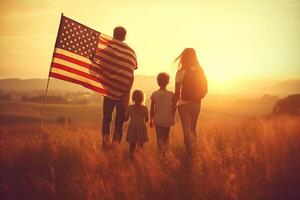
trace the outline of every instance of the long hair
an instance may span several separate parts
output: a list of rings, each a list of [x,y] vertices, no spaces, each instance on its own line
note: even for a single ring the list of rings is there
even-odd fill
[[[196,51],[195,52],[194,48],[185,48],[181,54],[174,60],[175,63],[178,62],[178,70],[187,69],[189,69],[193,67],[197,67],[201,68],[200,64],[199,63],[197,58]]]

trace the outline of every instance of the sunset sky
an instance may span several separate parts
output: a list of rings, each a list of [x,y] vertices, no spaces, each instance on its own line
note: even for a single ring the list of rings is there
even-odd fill
[[[120,25],[126,27],[128,33],[126,42],[135,50],[138,57],[139,69],[136,73],[143,75],[155,75],[163,70],[174,75],[176,68],[172,62],[185,47],[194,47],[197,51],[199,60],[210,80],[221,83],[225,81],[248,79],[283,79],[300,78],[300,0],[211,0],[188,0],[184,1],[166,0],[154,0],[150,1],[136,0],[117,1],[85,0],[62,1],[48,0],[2,0],[0,4],[1,14],[0,22],[1,26],[0,37],[1,52],[0,57],[0,78],[43,78],[47,77],[61,12],[67,16],[101,32],[111,35],[114,27]]]

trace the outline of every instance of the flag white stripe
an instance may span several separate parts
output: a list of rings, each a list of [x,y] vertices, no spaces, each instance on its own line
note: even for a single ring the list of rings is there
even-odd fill
[[[65,55],[69,57],[71,57],[77,60],[84,62],[88,64],[91,64],[92,63],[91,60],[83,56],[81,56],[72,52],[65,50],[64,50],[60,48],[55,48],[54,52],[57,53]]]
[[[71,62],[69,62],[65,60],[59,58],[55,58],[54,56],[53,63],[57,63],[62,65],[67,66],[71,68],[76,69],[76,70],[84,72],[89,74],[89,71],[92,70],[85,67],[75,64]]]
[[[107,68],[119,73],[121,73],[129,78],[132,78],[133,74],[127,71],[128,70],[121,69],[108,63],[105,63],[100,60],[96,58],[94,58],[94,62],[96,63],[92,63],[92,66],[94,66],[100,69],[102,69],[102,67],[101,66],[103,66],[103,68]],[[97,64],[102,65],[100,66],[98,66]]]
[[[121,95],[123,93],[121,93],[106,86],[105,87],[99,82],[97,82],[88,78],[75,74],[71,72],[60,69],[53,67],[51,68],[51,72],[55,73],[78,80],[82,82],[87,83],[95,87],[101,88],[108,91],[113,94],[117,96]]]
[[[129,61],[130,62],[134,63],[136,62],[135,59],[134,59],[131,57],[127,55],[116,51],[112,48],[111,48],[108,46],[104,45],[100,43],[99,43],[98,47],[99,49],[103,49],[109,52],[125,59]]]
[[[63,65],[74,69],[82,72],[85,73],[89,74],[96,78],[100,77],[102,79],[107,82],[108,82],[116,87],[126,89],[125,85],[130,83],[130,81],[121,77],[120,77],[117,75],[115,75],[111,74],[111,79],[106,78],[106,76],[104,76],[97,72],[93,70],[73,63],[59,58],[54,58],[53,61],[53,63],[55,63]],[[121,86],[119,85],[121,84],[116,84],[114,80],[116,80],[115,79],[125,84]]]
[[[77,60],[79,60],[86,63],[86,64],[90,64],[94,67],[99,68],[97,69],[102,70],[102,67],[98,66],[97,63],[102,65],[106,68],[110,69],[118,73],[120,73],[128,77],[128,78],[132,78],[132,73],[131,73],[126,70],[122,69],[118,67],[116,67],[110,64],[102,62],[98,59],[95,58],[96,63],[93,63],[88,59],[87,58],[73,53],[59,48],[56,48],[55,51],[57,53],[59,53],[66,56],[73,58]],[[76,64],[72,63],[73,64],[75,65]],[[57,57],[56,59],[58,59]]]
[[[112,41],[119,44],[119,46],[125,49],[125,48],[131,50],[127,44],[121,41],[111,37],[102,33],[100,34],[100,38],[104,38],[104,39]]]
[[[130,81],[127,77],[127,79],[118,75],[117,74],[106,71],[101,72],[104,74],[100,76],[108,80],[106,81],[110,81],[112,84],[116,81],[122,82],[122,86],[125,87],[129,84],[131,83],[131,79]],[[105,77],[108,77],[112,79],[108,79]]]
[[[130,49],[129,50],[129,46],[128,48],[121,47],[115,44],[109,43],[109,47],[110,46],[119,50],[127,53],[131,55],[135,58],[136,58],[136,56],[134,52]],[[107,42],[101,38],[101,35],[99,39],[105,42]],[[112,39],[108,39],[106,40],[110,40]],[[99,42],[98,46],[99,48],[99,44],[100,44]]]
[[[109,61],[117,64],[120,65],[125,66],[123,67],[129,69],[133,70],[133,65],[130,64],[119,60],[112,57],[108,55],[104,54],[100,52],[96,52],[96,55],[101,57]]]

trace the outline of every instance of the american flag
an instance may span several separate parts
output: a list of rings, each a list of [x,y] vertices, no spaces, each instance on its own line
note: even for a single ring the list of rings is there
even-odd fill
[[[55,47],[49,76],[78,84],[109,97],[117,100],[129,92],[133,82],[133,71],[137,68],[137,64],[135,52],[125,43],[110,37],[104,34],[94,30],[73,20],[62,15]]]

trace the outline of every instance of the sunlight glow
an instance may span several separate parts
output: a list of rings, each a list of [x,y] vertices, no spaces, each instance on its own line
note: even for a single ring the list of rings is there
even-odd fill
[[[88,4],[81,0],[74,1],[70,7],[70,1],[51,1],[47,0],[42,2],[36,1],[29,2],[25,1],[3,1],[1,20],[0,43],[2,51],[0,58],[0,78],[18,77],[27,78],[47,77],[61,11],[67,16],[101,32],[111,35],[114,27],[120,25],[125,26],[128,32],[126,41],[136,52],[138,58],[139,68],[135,73],[139,75],[155,75],[162,71],[168,72],[174,76],[176,69],[173,62],[185,47],[192,47],[196,49],[199,60],[210,80],[224,86],[229,80],[241,80],[246,77],[259,79],[270,78],[288,79],[300,77],[300,59],[298,55],[300,43],[300,18],[299,5],[295,3],[276,0],[272,1],[255,1],[250,4],[236,1],[196,1],[192,0],[186,1],[115,1],[108,3],[104,1],[91,0]]]

